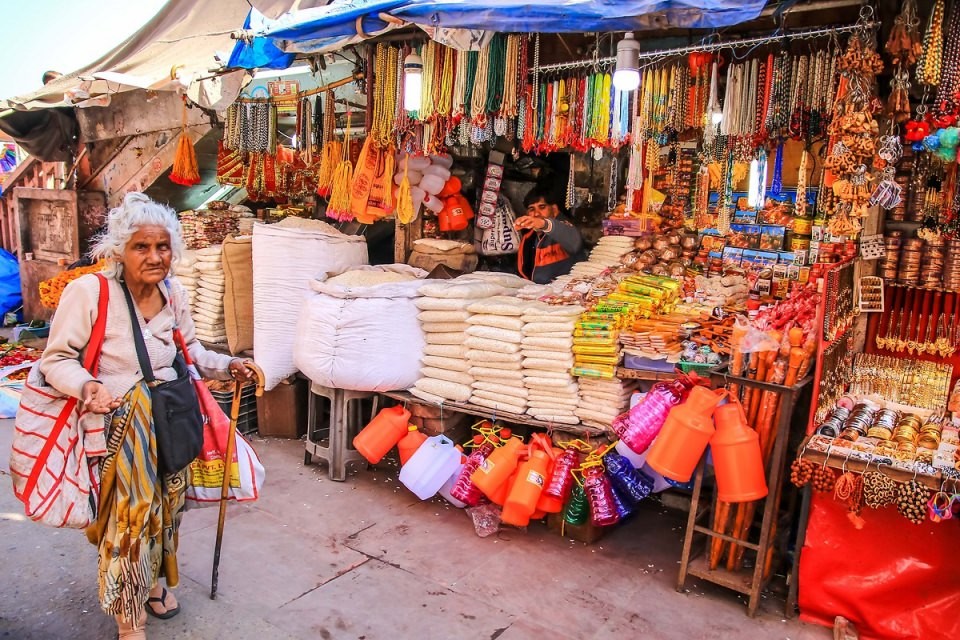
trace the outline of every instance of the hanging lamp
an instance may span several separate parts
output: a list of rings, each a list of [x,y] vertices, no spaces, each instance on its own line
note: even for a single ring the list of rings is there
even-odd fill
[[[411,53],[405,57],[403,66],[404,76],[404,109],[409,112],[415,112],[420,110],[422,93],[423,63],[422,57],[415,53]]]
[[[632,32],[627,32],[617,46],[616,65],[612,83],[619,91],[624,92],[636,90],[640,85],[639,62],[640,47]]]

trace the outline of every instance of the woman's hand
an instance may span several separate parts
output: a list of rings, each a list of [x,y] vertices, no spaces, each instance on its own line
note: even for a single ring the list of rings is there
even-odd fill
[[[545,229],[547,225],[546,219],[541,217],[525,215],[517,218],[514,224],[515,229],[520,230],[526,229],[541,230]]]
[[[90,381],[85,383],[82,389],[82,401],[84,409],[93,413],[100,414],[106,414],[118,408],[121,404],[121,400],[112,398],[102,383],[95,381]]]
[[[232,360],[229,366],[230,373],[235,380],[242,383],[250,382],[252,380],[253,372],[246,367],[246,360],[237,358]]]

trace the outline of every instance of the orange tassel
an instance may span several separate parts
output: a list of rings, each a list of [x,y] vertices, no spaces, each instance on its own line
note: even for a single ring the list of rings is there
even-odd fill
[[[186,98],[184,98],[182,121],[183,125],[174,159],[172,170],[169,177],[172,182],[184,186],[191,186],[200,183],[197,159],[193,143],[187,131],[187,113]]]

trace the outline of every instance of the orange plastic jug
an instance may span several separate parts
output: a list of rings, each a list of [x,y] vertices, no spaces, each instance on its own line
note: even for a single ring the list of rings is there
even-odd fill
[[[517,479],[519,474],[519,465],[518,465],[508,479],[503,483],[501,485],[490,499],[492,503],[503,506],[510,491]]]
[[[671,408],[663,427],[649,451],[646,461],[653,469],[662,475],[684,484],[689,481],[715,430],[712,415],[722,396],[703,387],[698,386],[691,389],[685,402]]]
[[[524,449],[522,441],[517,438],[509,438],[504,444],[493,451],[480,465],[470,478],[474,484],[489,498],[498,504],[503,504],[503,498],[499,503],[494,498],[498,492],[516,469]]]
[[[504,504],[501,521],[507,524],[515,526],[527,526],[532,515],[536,510],[536,506],[546,481],[550,460],[548,453],[536,448],[532,453],[529,459],[520,465],[517,479],[512,487]]]
[[[419,431],[417,425],[409,424],[407,432],[400,440],[397,444],[398,451],[401,465],[405,464],[409,459],[423,443],[427,439],[426,435]]]
[[[719,500],[731,503],[759,500],[768,494],[763,461],[758,434],[747,425],[743,409],[739,402],[732,402],[717,408],[714,415],[716,426],[716,432],[710,442],[716,477],[716,482]]]
[[[371,421],[353,440],[354,447],[372,464],[378,463],[383,457],[394,446],[408,433],[408,425],[412,414],[401,405],[382,409]]]

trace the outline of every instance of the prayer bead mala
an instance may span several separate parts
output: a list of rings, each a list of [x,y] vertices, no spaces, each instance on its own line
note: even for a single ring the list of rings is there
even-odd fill
[[[936,0],[923,40],[922,52],[917,61],[917,78],[920,85],[936,86],[940,80],[943,49],[944,0]]]

